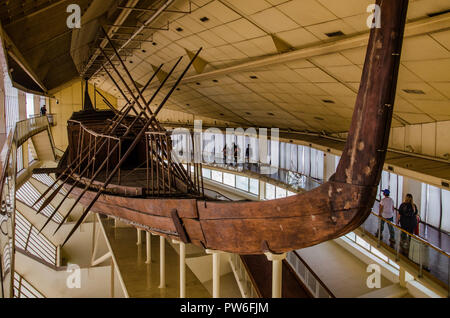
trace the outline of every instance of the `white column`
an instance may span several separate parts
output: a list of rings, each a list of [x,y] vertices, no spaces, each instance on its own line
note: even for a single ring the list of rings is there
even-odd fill
[[[213,298],[219,298],[220,296],[220,257],[221,251],[211,250],[204,251],[208,254],[212,254],[213,262],[213,270],[212,274],[213,286]]]
[[[261,201],[265,199],[266,182],[265,182],[261,180],[259,180],[259,200],[261,200]]]
[[[57,245],[56,254],[56,267],[60,267],[61,265],[61,245]]]
[[[114,281],[115,270],[114,261],[112,257],[111,259],[111,288],[110,293],[111,291],[111,298],[114,298],[114,292],[115,288]]]
[[[281,298],[282,292],[282,260],[286,258],[286,253],[280,254],[274,254],[267,252],[265,254],[269,261],[272,261],[272,298]]]
[[[150,264],[151,262],[151,236],[150,232],[146,232],[146,264]]]
[[[160,284],[159,288],[164,288],[166,287],[165,276],[165,238],[162,236],[160,236]]]
[[[142,243],[142,237],[141,233],[142,234],[140,229],[137,228],[137,241],[136,245],[141,245]]]
[[[179,254],[180,260],[180,298],[186,298],[186,284],[185,265],[185,243],[181,242],[180,243],[180,256]]]

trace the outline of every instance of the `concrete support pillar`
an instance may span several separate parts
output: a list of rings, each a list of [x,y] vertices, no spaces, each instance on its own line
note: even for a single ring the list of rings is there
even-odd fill
[[[136,245],[141,245],[142,243],[142,232],[141,230],[137,228],[137,241]]]
[[[212,254],[213,268],[212,274],[213,286],[213,298],[219,298],[220,296],[220,256],[222,252],[221,251],[211,250],[204,251],[208,254]]]
[[[29,160],[30,162],[29,153],[29,142],[31,142],[31,139],[26,141],[22,144],[22,149],[23,157],[22,155],[23,164],[23,168],[26,169],[29,167]]]
[[[186,281],[185,266],[186,268],[185,261],[185,243],[181,242],[180,243],[180,255],[179,253],[180,261],[180,298],[186,298]]]
[[[151,234],[150,232],[146,232],[146,264],[150,264],[151,262]]]
[[[286,253],[280,254],[275,254],[267,252],[265,254],[269,261],[272,261],[272,298],[281,298],[282,294],[282,262],[286,257]]]
[[[114,298],[114,291],[115,287],[114,283],[115,269],[113,258],[111,258],[111,292],[110,290],[111,294],[111,298]]]
[[[406,272],[404,268],[402,267],[400,267],[399,272],[399,285],[404,288],[406,288]]]
[[[186,286],[185,265],[185,243],[182,242],[177,240],[173,240],[171,241],[175,244],[179,244],[179,251],[180,271],[180,298],[186,298]]]
[[[61,245],[57,245],[56,254],[56,267],[60,267],[61,265]]]
[[[166,287],[165,276],[165,238],[162,236],[160,236],[160,284],[159,288],[164,288]]]

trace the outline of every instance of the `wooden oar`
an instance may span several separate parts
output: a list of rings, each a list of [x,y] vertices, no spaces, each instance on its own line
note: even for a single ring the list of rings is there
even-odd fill
[[[117,172],[118,170],[141,140],[151,123],[170,97],[185,75],[203,48],[200,48],[190,62],[166,96],[150,119],[146,122],[145,126],[141,129],[138,135],[135,139],[119,162],[116,166],[111,174],[97,192],[96,196],[92,200],[69,234],[65,240],[62,245],[64,246],[69,239],[82,222],[103,191],[113,178],[113,174]],[[92,180],[83,190],[77,199],[77,203],[81,198],[87,191],[92,183]],[[96,174],[100,173],[98,170]]]

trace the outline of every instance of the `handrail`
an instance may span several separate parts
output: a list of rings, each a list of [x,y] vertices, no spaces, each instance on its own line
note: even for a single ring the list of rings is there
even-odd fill
[[[258,296],[258,298],[262,298],[262,294],[251,273],[246,263],[242,258],[241,255],[237,255],[241,263],[244,267],[245,271],[251,282],[252,286],[255,290]]]
[[[1,207],[1,213],[6,215],[8,227],[7,233],[3,234],[2,241],[2,259],[5,254],[5,250],[11,253],[9,271],[10,275],[9,292],[7,293],[10,297],[14,297],[14,274],[13,276],[15,263],[14,254],[16,250],[15,245],[15,204],[17,168],[17,150],[26,140],[39,133],[46,130],[50,133],[50,125],[46,115],[41,117],[31,118],[19,121],[15,123],[15,127],[8,132],[8,136],[1,153],[0,160],[3,165],[1,168],[0,183]],[[3,298],[6,292],[3,288],[3,283],[4,277],[0,280]],[[6,179],[10,176],[11,180]],[[7,183],[7,188],[4,187]]]
[[[47,298],[38,289],[25,279],[22,275],[15,271],[14,275],[14,279],[18,281],[18,286],[14,287],[17,288],[18,295],[14,295],[18,298],[22,298],[21,296],[25,294],[21,292],[23,287],[24,288],[35,298]],[[27,283],[30,287],[34,289],[34,292],[28,288],[26,285]],[[26,284],[23,284],[24,281]],[[35,294],[35,292],[37,293],[39,294]],[[17,275],[18,277],[15,276]]]
[[[413,237],[434,249],[438,252],[450,258],[450,254],[449,254],[440,248],[436,246],[425,240],[419,236],[414,235],[408,232],[387,220],[381,217],[372,211],[371,213],[378,217],[382,218],[384,220],[388,223],[394,226],[403,232]],[[322,184],[323,182],[322,180],[316,179],[306,175],[299,173],[300,174],[305,177],[312,180],[313,181]],[[232,171],[232,170],[224,168],[217,167],[212,165],[207,165],[207,166],[222,170]],[[399,211],[398,210],[395,206],[394,209],[397,213]],[[376,198],[376,202],[380,202],[380,200]],[[293,171],[289,170],[284,169],[286,171],[292,172]],[[283,170],[283,168],[278,168],[282,170]],[[247,170],[248,171],[252,172],[253,171]]]
[[[380,216],[372,211],[371,210],[371,214],[391,225],[409,236],[410,236],[426,245],[427,245],[435,250],[440,253],[447,257],[450,257],[450,254],[437,247],[420,237],[414,234],[408,232],[397,225]]]
[[[335,296],[317,275],[311,268],[303,259],[298,253],[295,249],[293,252],[293,253],[303,264],[313,276],[325,290],[332,298],[336,298]]]
[[[2,162],[3,165],[1,173],[0,182],[0,195],[3,191],[3,187],[4,183],[7,173],[7,169],[9,165],[9,163],[8,161],[10,156],[12,145],[13,140],[12,135],[14,135],[10,132],[8,135],[7,139],[3,148],[7,145],[7,151],[4,162]],[[0,159],[1,161],[1,157]]]
[[[232,199],[228,197],[217,191],[204,187],[204,190],[206,190],[214,193],[218,195],[219,196],[223,197],[229,201],[233,201]]]
[[[120,141],[120,138],[109,135],[101,134],[103,133],[98,133],[88,128],[83,124],[79,121],[75,120],[68,120],[68,122],[72,122],[78,124],[83,130],[92,135],[96,137],[98,137],[112,139],[119,141]]]

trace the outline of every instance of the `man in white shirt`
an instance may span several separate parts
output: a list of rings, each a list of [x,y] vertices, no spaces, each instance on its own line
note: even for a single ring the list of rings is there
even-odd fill
[[[384,198],[380,200],[379,211],[379,215],[380,215],[385,219],[392,223],[394,223],[394,202],[392,198],[390,198],[390,191],[386,188],[383,192]],[[390,237],[390,241],[395,243],[394,230],[393,226],[389,223],[388,224],[389,231]],[[382,218],[380,227],[381,233],[381,239],[384,228],[385,221]],[[378,236],[378,232],[377,230],[376,236]]]

